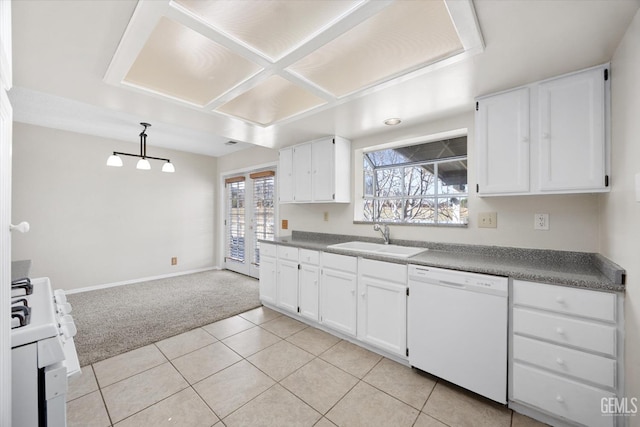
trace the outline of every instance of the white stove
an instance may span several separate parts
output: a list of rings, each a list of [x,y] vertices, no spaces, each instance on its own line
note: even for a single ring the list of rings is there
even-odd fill
[[[23,286],[12,286],[12,323],[11,336],[12,358],[12,421],[14,426],[29,427],[62,427],[66,426],[66,398],[68,378],[81,373],[73,337],[76,333],[76,328],[71,315],[71,306],[66,300],[65,291],[58,290],[53,293],[49,278],[21,279]]]

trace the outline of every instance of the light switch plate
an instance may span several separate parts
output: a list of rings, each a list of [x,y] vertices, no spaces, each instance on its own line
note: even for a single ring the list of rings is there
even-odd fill
[[[537,230],[549,230],[549,214],[547,213],[537,213],[535,214],[534,215],[534,229]]]
[[[497,228],[497,212],[482,212],[478,214],[478,228]]]

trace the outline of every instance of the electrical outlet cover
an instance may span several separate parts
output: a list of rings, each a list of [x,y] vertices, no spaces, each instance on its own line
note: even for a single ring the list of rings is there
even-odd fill
[[[535,214],[534,215],[534,229],[537,230],[549,230],[549,214],[545,213],[537,213]]]
[[[478,214],[478,228],[497,228],[497,212],[483,212]]]

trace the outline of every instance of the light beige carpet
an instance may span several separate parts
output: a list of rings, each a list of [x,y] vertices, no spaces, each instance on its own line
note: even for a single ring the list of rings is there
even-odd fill
[[[73,309],[72,313],[78,332],[74,339],[81,367],[122,353],[240,313],[259,306],[258,280],[226,270],[214,270],[205,272],[67,295]]]

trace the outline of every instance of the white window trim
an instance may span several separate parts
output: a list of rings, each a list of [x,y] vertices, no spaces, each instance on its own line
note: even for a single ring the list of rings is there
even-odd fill
[[[353,187],[354,201],[353,205],[354,211],[354,222],[371,224],[371,222],[364,219],[364,188],[363,184],[364,180],[363,159],[364,154],[373,151],[407,146],[460,137],[468,137],[468,128],[460,128],[453,130],[415,137],[387,142],[354,150],[353,162],[354,180]],[[412,223],[393,223],[398,225],[419,226],[441,226],[466,227],[466,224],[434,224]]]

